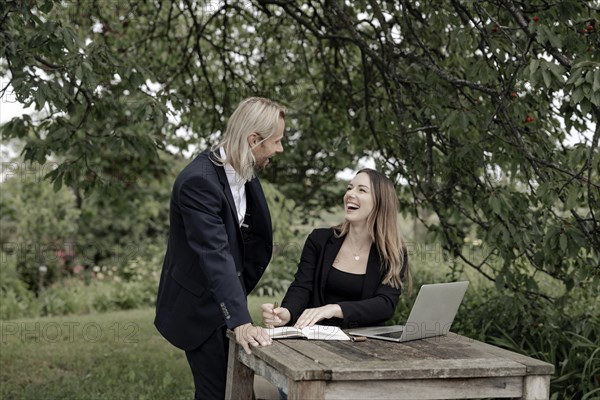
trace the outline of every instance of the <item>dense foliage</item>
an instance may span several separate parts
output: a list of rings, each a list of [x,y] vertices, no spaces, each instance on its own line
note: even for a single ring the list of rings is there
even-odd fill
[[[48,2],[6,2],[2,7],[2,73],[9,77],[16,99],[44,111],[39,118],[20,117],[3,126],[3,136],[25,141],[24,158],[43,164],[52,155],[61,157],[57,168],[48,174],[58,189],[63,182],[83,192],[110,182],[106,191],[134,190],[147,176],[164,177],[166,167],[157,152],[171,145],[183,149],[212,141],[238,100],[254,92],[290,103],[288,150],[267,175],[301,206],[330,206],[338,193],[326,189],[336,173],[364,155],[373,156],[380,168],[399,179],[404,211],[418,216],[433,213],[435,222],[425,221],[447,250],[499,285],[548,297],[532,277],[547,275],[564,283],[567,289],[590,284],[597,269],[600,247],[598,153],[600,89],[599,49],[593,1],[517,2],[506,0],[483,2],[406,2],[304,3],[265,1],[260,4],[200,2]],[[490,246],[484,260],[473,260],[463,253],[463,241],[472,233]]]

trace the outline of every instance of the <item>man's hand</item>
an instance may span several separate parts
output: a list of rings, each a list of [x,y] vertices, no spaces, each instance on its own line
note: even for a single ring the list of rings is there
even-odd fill
[[[289,322],[291,318],[291,314],[287,308],[279,307],[274,308],[274,304],[266,303],[261,305],[263,321],[268,328],[272,328],[276,326],[284,326]]]
[[[249,344],[255,347],[259,346],[265,346],[270,345],[272,341],[267,332],[263,328],[254,326],[250,323],[248,323],[234,328],[234,332],[236,336],[237,343],[241,345],[244,349],[247,354],[251,354]]]
[[[329,304],[321,307],[306,309],[301,315],[294,326],[299,329],[312,326],[318,322],[322,320],[331,318],[335,317],[339,318],[343,318],[343,314],[341,308],[338,304]]]

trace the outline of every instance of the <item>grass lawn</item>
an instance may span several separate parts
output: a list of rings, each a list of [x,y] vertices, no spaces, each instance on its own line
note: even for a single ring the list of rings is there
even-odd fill
[[[54,317],[0,321],[0,399],[193,399],[193,379],[183,352],[175,348],[162,338],[153,325],[154,309],[144,309],[78,316]],[[251,297],[249,306],[255,321],[259,322],[260,304],[273,299]]]

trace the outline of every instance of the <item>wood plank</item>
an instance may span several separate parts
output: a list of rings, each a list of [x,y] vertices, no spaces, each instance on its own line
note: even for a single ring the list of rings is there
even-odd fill
[[[327,342],[325,341],[306,340],[302,341],[298,340],[293,343],[290,343],[288,347],[290,347],[304,356],[314,361],[314,362],[326,365],[331,362],[345,362],[349,360],[338,351],[333,351],[338,349],[334,347],[331,347],[331,351],[321,344]],[[287,345],[285,340],[279,342],[284,345]]]
[[[252,355],[247,355],[243,350],[239,352],[239,358],[241,362],[250,367],[254,365],[251,360],[251,357],[258,357],[266,363],[286,376],[294,380],[330,380],[331,374],[329,369],[296,351],[291,346],[285,345],[275,340],[272,345],[263,347],[252,348]],[[286,340],[286,342],[292,342],[292,340]]]
[[[490,354],[480,349],[474,349],[471,344],[472,339],[456,335],[450,335],[446,336],[441,336],[407,342],[403,344],[437,359],[458,359],[481,358],[495,358]]]
[[[423,400],[446,399],[489,398],[509,398],[522,397],[522,379],[518,377],[497,377],[495,378],[449,379],[439,380],[432,379],[414,380],[388,381],[371,381],[329,382],[325,388],[325,398],[340,400],[365,399],[382,400]]]
[[[252,398],[253,390],[253,382],[254,374],[253,370],[242,364],[238,359],[237,355],[240,351],[244,352],[243,348],[234,341],[230,341],[228,358],[227,375],[227,381],[225,397],[228,400],[243,400]]]
[[[321,349],[331,353],[335,353],[349,361],[361,362],[367,360],[396,360],[394,361],[417,359],[434,359],[435,357],[423,351],[409,347],[404,344],[373,339],[368,339],[364,342],[330,341],[320,341],[316,342]]]
[[[469,360],[417,360],[397,362],[381,361],[366,361],[359,363],[346,362],[342,363],[333,363],[328,365],[331,369],[331,380],[337,381],[352,380],[372,380],[376,379],[387,380],[395,380],[426,379],[437,378],[441,379],[456,378],[487,377],[501,377],[506,376],[521,377],[525,376],[526,371],[523,365],[510,360],[498,359],[471,359]]]
[[[366,359],[393,360],[430,359],[436,359],[438,357],[422,350],[408,346],[404,343],[400,343],[373,339],[368,339],[364,342],[352,343],[353,345],[360,344],[362,346],[356,346],[356,351],[361,352],[366,355]]]
[[[287,392],[288,381],[288,377],[259,358],[257,357],[250,357],[246,360],[248,364],[248,368],[252,369],[256,374],[261,376],[275,386],[282,389]]]
[[[531,375],[524,378],[523,398],[525,400],[546,400],[549,398],[550,380],[550,376],[535,375]]]
[[[289,400],[325,399],[325,381],[296,381],[290,380],[288,383],[288,388],[287,395]]]
[[[330,352],[335,353],[339,355],[349,361],[353,361],[358,362],[365,360],[372,359],[372,357],[364,352],[360,351],[359,347],[348,346],[344,346],[342,342],[334,341],[322,341],[318,344],[321,349]]]
[[[518,362],[526,366],[527,374],[530,375],[550,375],[554,373],[555,369],[554,365],[537,359],[491,345],[486,343],[471,339],[458,335],[452,333],[452,335],[459,336],[466,341],[470,341],[469,345],[474,349],[484,351],[489,354]]]

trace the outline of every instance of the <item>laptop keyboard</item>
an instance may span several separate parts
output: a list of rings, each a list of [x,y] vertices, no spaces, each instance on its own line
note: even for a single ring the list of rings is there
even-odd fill
[[[400,330],[398,331],[386,333],[381,333],[377,335],[377,336],[393,338],[400,338],[402,335],[402,330]]]

